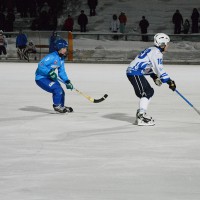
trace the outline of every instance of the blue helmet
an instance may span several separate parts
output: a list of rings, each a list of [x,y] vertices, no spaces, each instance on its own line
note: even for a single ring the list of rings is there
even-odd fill
[[[62,39],[60,39],[56,41],[55,47],[57,51],[58,51],[63,48],[67,48],[68,47],[68,43],[64,40]]]

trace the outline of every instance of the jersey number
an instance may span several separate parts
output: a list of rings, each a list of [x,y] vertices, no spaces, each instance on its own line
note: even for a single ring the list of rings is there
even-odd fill
[[[146,50],[142,51],[138,57],[138,58],[142,59],[146,57],[147,55],[151,50],[152,49],[144,49]]]
[[[162,65],[163,63],[163,59],[159,58],[161,59],[157,59],[158,61],[158,65],[162,64],[160,65]]]

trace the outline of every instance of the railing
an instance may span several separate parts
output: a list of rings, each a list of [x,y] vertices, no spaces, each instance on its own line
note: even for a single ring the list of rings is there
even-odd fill
[[[149,41],[153,41],[153,38],[155,34],[151,33],[147,34],[132,33],[128,33],[120,34],[122,33],[88,32],[84,33],[78,32],[72,32],[74,41],[77,39],[83,38],[81,39],[87,38],[97,40],[105,40],[103,39],[114,41],[113,36],[118,36],[118,40],[123,41],[141,41],[142,36],[144,35],[148,36]],[[28,41],[32,40],[35,45],[36,45],[37,51],[37,57],[36,55],[37,60],[41,58],[43,56],[48,53],[48,51],[49,39],[52,33],[52,31],[24,31],[28,38]],[[18,34],[18,32],[4,32],[5,35],[11,37],[7,37],[8,43],[7,52],[8,50],[8,60],[17,59],[18,59],[17,55],[16,42],[16,37]],[[200,34],[168,34],[170,37],[171,41],[185,41],[200,42]],[[91,58],[86,56],[90,56],[91,54],[82,49],[82,52],[79,51],[79,44],[77,41],[74,47],[74,57],[77,61],[81,59],[82,61],[90,59]],[[120,48],[117,48],[115,54],[118,55],[120,54],[120,59],[126,59],[130,57],[126,51],[124,55],[123,56],[120,52],[116,52],[120,50]],[[64,31],[57,31],[59,35],[63,38],[67,40],[68,36],[68,32]],[[100,49],[92,49],[93,53],[94,56],[97,56],[96,59],[101,59],[98,54],[98,52],[102,50]],[[34,54],[33,58],[32,60],[36,59]],[[96,55],[94,55],[95,50],[97,52]],[[126,58],[123,57],[125,54]]]

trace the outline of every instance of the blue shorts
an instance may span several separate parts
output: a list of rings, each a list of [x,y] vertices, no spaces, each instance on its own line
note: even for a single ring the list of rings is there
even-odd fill
[[[64,106],[65,98],[65,93],[63,89],[58,81],[55,81],[55,82],[50,79],[46,78],[43,78],[39,80],[36,80],[36,84],[41,88],[46,91],[50,93],[52,93],[53,103],[53,104],[57,106],[58,105]]]

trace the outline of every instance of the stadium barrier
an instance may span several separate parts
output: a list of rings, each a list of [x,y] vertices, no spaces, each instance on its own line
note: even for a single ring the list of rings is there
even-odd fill
[[[77,60],[86,61],[93,60],[97,61],[101,60],[106,59],[116,60],[117,59],[122,61],[131,60],[134,55],[134,52],[123,52],[117,49],[113,52],[106,52],[103,57],[101,52],[106,50],[99,48],[90,50],[86,49],[80,49],[77,41],[74,46],[74,42],[78,39],[85,40],[83,39],[103,40],[103,41],[107,40],[114,41],[113,36],[118,36],[118,41],[141,41],[142,35],[148,35],[149,41],[153,41],[154,33],[147,34],[131,33],[112,33],[94,32],[96,33],[88,32],[85,33],[79,32],[56,31],[63,39],[68,40],[69,46],[68,61],[79,61]],[[32,41],[35,45],[37,52],[37,57],[35,60],[35,54],[32,58],[30,54],[30,61],[38,60],[49,52],[49,39],[52,34],[52,31],[23,31],[27,35],[28,41]],[[17,55],[16,42],[16,37],[19,32],[3,32],[7,36],[8,44],[7,50],[8,54],[8,60],[14,60],[18,59]],[[168,34],[173,42],[184,41],[200,42],[200,34]]]

